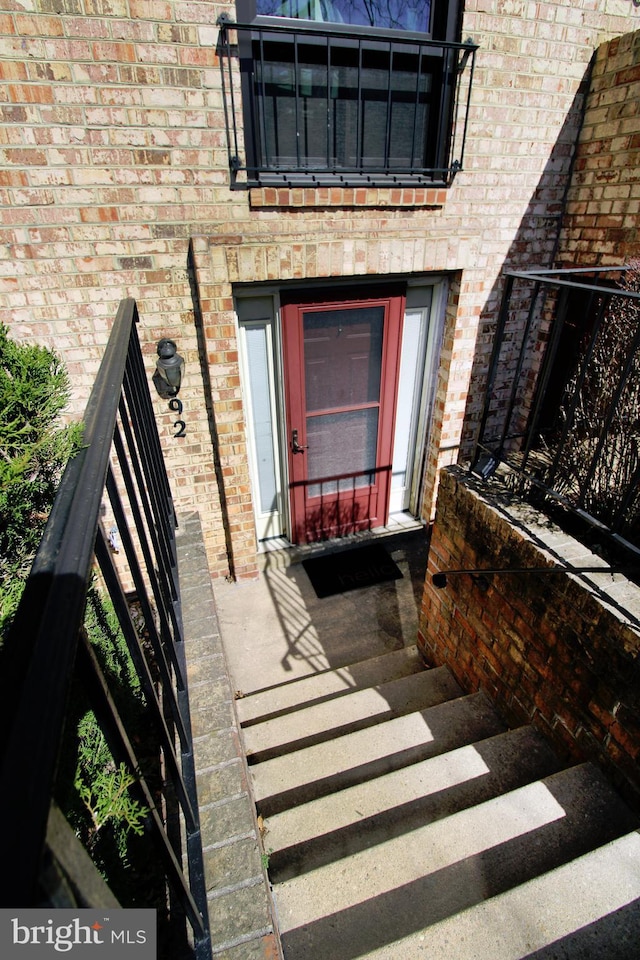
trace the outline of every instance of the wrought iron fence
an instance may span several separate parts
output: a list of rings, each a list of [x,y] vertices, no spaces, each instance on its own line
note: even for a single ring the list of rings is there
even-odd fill
[[[507,467],[509,481],[517,491],[546,506],[557,506],[636,558],[640,555],[640,275],[636,266],[596,269],[537,270],[507,273],[472,463],[472,471],[488,478],[500,465]]]
[[[318,186],[448,186],[462,167],[477,44],[434,41],[418,34],[393,33],[306,23],[234,23],[224,16],[219,19],[220,32],[219,49],[232,189],[255,185]]]
[[[59,874],[47,832],[65,758],[63,746],[73,687],[77,684],[100,726],[116,765],[123,764],[133,782],[130,791],[144,813],[144,832],[154,859],[142,865],[141,875],[159,875],[161,903],[148,901],[144,890],[135,891],[136,906],[160,907],[171,944],[170,957],[189,956],[202,960],[211,956],[185,663],[175,539],[176,520],[138,340],[136,303],[123,299],[85,412],[83,446],[67,466],[3,653],[0,699],[1,758],[0,841],[3,857],[1,906],[27,907],[55,901],[48,876]],[[83,626],[89,586],[97,574],[107,589],[143,695],[143,715],[132,729]],[[125,594],[100,517],[108,501],[135,588],[135,598],[141,621],[132,614],[131,597]],[[79,906],[92,902],[82,876],[68,878]],[[151,781],[138,754],[142,740],[160,775]]]

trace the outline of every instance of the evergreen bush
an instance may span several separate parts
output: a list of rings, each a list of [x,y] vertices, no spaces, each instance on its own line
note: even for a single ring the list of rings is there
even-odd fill
[[[9,338],[7,327],[0,324],[0,465],[0,639],[4,637],[21,596],[23,583],[27,575],[65,464],[81,440],[80,424],[61,425],[60,417],[68,402],[70,389],[67,372],[58,357],[51,351],[41,346],[20,344]]]
[[[57,354],[42,346],[18,343],[9,338],[7,326],[0,325],[0,483],[0,645],[7,634],[46,523],[65,464],[81,443],[81,424],[62,425],[61,417],[69,401],[70,385],[67,372]],[[149,879],[143,876],[151,858],[144,832],[149,810],[131,797],[130,788],[137,779],[123,764],[116,764],[80,684],[74,680],[69,701],[56,792],[60,806],[102,872],[123,903],[144,905],[162,898],[162,891],[148,895]],[[133,664],[110,600],[93,583],[88,594],[84,625],[119,711],[128,728],[145,732],[142,763],[151,782],[158,779],[158,750],[145,728],[145,702]]]

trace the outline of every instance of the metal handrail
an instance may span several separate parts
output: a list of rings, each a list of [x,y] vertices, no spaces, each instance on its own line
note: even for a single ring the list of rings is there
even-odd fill
[[[211,951],[190,724],[175,545],[176,520],[136,329],[138,318],[135,300],[122,300],[86,409],[82,447],[67,465],[3,652],[0,682],[0,847],[4,855],[0,899],[1,906],[30,907],[42,903],[42,871],[46,850],[47,825],[59,760],[72,677],[79,676],[116,762],[124,762],[137,781],[133,789],[149,812],[146,824],[174,897],[192,927],[195,958],[209,960]],[[146,718],[164,758],[168,787],[174,789],[186,836],[189,877],[184,875],[180,842],[168,834],[161,810],[140,769],[132,743],[139,731],[126,729],[83,627],[86,598],[95,565],[99,566],[144,692]],[[99,521],[106,490],[134,580],[159,679],[153,677]],[[118,463],[129,509],[125,512],[112,464]],[[129,529],[126,512],[133,517],[135,532]]]
[[[545,567],[518,567],[496,568],[467,568],[449,569],[436,572],[431,578],[433,585],[438,589],[446,588],[449,576],[466,575],[479,580],[486,576],[501,575],[526,575],[581,574],[622,574],[626,576],[640,572],[640,568],[625,566],[592,566],[576,567],[569,564],[558,564]]]
[[[391,40],[396,43],[414,47],[418,46],[465,51],[477,50],[480,46],[470,41],[460,42],[436,40],[424,33],[408,31],[391,31],[384,28],[375,28],[356,25],[351,25],[347,28],[326,21],[318,22],[287,18],[257,17],[253,22],[235,22],[228,15],[223,13],[218,17],[217,24],[223,30],[237,30],[280,34],[289,37],[294,33],[310,37],[323,37],[327,34],[351,40],[355,38],[369,40],[373,43]]]
[[[63,727],[65,707],[88,587],[99,515],[129,339],[128,332],[132,318],[122,304],[85,412],[82,448],[66,468],[7,643],[3,671],[3,733],[9,737],[2,756],[1,784],[19,783],[19,790],[2,790],[0,798],[0,829],[7,834],[2,843],[5,861],[12,864],[9,892],[17,904],[33,902],[44,841],[56,760]],[[16,829],[15,823],[29,824],[25,831]]]

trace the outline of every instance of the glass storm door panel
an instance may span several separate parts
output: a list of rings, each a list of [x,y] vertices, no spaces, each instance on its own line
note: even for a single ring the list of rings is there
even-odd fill
[[[285,306],[283,310],[291,491],[292,533],[295,542],[306,542],[340,536],[386,523],[388,509],[393,445],[393,426],[399,355],[399,337],[402,314],[401,295],[366,301]]]

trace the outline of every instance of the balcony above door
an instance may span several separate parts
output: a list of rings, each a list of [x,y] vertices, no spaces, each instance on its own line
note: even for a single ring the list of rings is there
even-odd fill
[[[232,189],[256,186],[447,186],[462,168],[476,45],[433,39],[427,34],[376,28],[276,17],[261,17],[250,23],[233,23],[221,17],[219,43]]]

